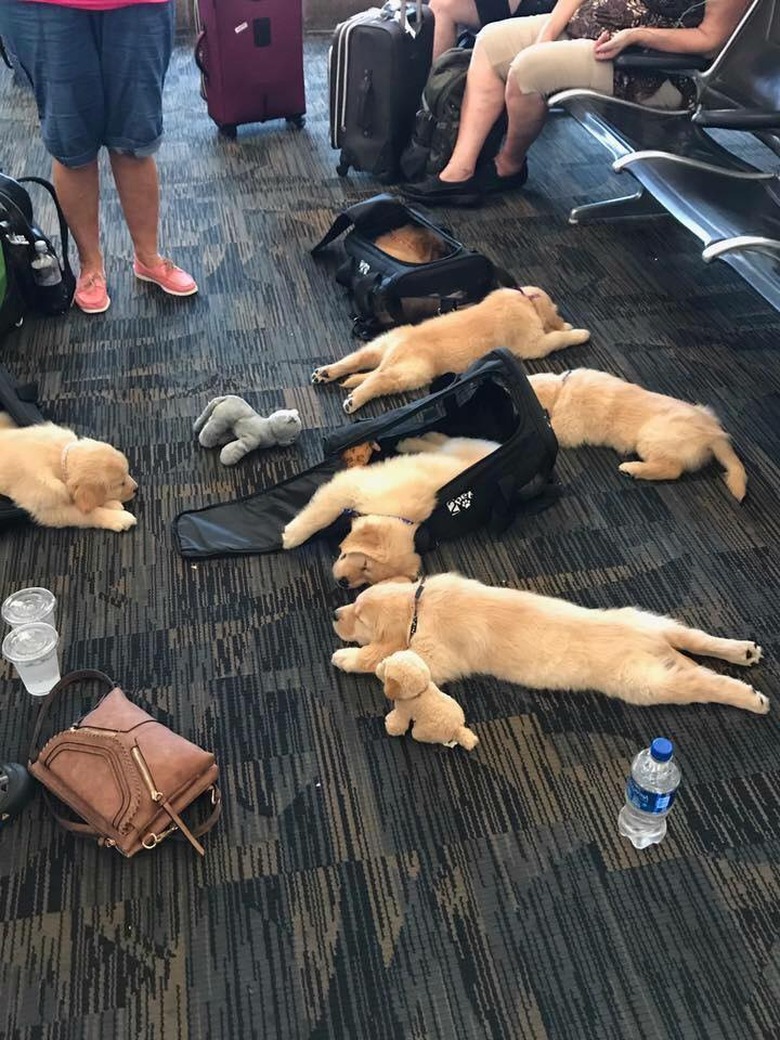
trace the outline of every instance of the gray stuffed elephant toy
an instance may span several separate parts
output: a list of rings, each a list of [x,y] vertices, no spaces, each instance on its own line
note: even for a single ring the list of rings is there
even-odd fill
[[[194,424],[193,428],[202,446],[208,448],[224,445],[220,454],[220,461],[225,465],[234,465],[251,451],[260,448],[291,445],[299,436],[302,426],[297,410],[280,410],[273,413],[267,418],[261,416],[243,399],[233,394],[212,399]]]

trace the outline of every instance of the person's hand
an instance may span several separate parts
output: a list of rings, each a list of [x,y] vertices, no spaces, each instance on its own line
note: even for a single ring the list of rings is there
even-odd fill
[[[621,30],[613,34],[605,30],[594,43],[594,54],[597,60],[614,60],[626,47],[638,45],[640,29],[630,28]]]

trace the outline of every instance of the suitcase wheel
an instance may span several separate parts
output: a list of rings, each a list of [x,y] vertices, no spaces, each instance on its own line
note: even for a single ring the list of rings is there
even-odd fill
[[[299,130],[304,128],[305,124],[305,114],[302,113],[287,117],[286,121],[289,126]]]
[[[237,126],[232,124],[223,124],[218,127],[219,134],[229,139],[234,140],[237,136]]]

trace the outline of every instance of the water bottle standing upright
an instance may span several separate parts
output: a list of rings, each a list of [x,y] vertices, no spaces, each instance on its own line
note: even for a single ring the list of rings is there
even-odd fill
[[[59,285],[62,280],[62,272],[57,257],[51,253],[46,242],[42,240],[36,240],[34,246],[36,255],[31,264],[33,271],[33,277],[37,285],[44,287]]]
[[[626,787],[626,802],[618,817],[618,829],[621,836],[628,838],[636,848],[640,849],[661,841],[666,834],[667,824],[666,817],[673,803],[681,777],[680,768],[673,759],[673,745],[667,738],[659,737],[653,740],[650,746],[637,754],[633,761]]]

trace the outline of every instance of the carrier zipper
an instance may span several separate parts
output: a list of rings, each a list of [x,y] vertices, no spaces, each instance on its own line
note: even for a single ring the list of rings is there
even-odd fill
[[[69,731],[74,732],[93,733],[99,735],[118,736],[120,731],[105,729],[98,727],[82,726],[75,724],[69,728]]]
[[[152,776],[139,748],[136,746],[131,747],[131,753],[149,791],[151,799],[158,804],[164,801],[165,797],[163,793],[156,789]]]

